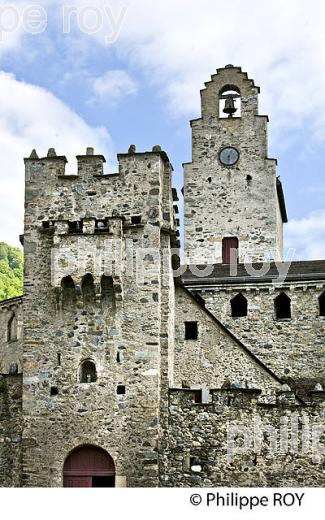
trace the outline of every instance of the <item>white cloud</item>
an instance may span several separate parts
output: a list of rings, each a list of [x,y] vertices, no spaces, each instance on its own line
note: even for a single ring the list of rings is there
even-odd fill
[[[23,212],[24,170],[23,157],[29,156],[32,149],[36,148],[40,156],[46,155],[48,147],[55,147],[58,154],[67,156],[70,161],[67,167],[67,172],[76,172],[76,166],[75,155],[83,153],[87,146],[94,146],[99,153],[107,154],[111,146],[110,138],[106,130],[101,127],[94,128],[85,123],[85,121],[65,104],[49,92],[39,87],[19,81],[11,74],[0,72],[0,154],[1,158],[0,181],[0,220],[1,226],[0,241],[18,244],[18,234],[23,232]]]
[[[102,75],[94,79],[92,83],[92,88],[94,96],[91,98],[91,102],[102,101],[109,104],[115,104],[122,98],[136,94],[138,90],[138,85],[125,70],[110,70]]]
[[[307,216],[301,219],[293,219],[285,226],[286,244],[286,249],[291,248],[295,250],[295,259],[306,260],[325,258],[325,209],[314,211]]]
[[[145,74],[147,81],[157,87],[157,94],[166,97],[171,114],[177,115],[199,112],[199,90],[217,68],[229,63],[240,66],[262,87],[261,110],[271,115],[271,136],[282,144],[289,137],[287,133],[295,129],[308,128],[310,139],[325,140],[325,112],[319,109],[325,103],[325,41],[324,36],[325,3],[321,0],[314,0],[311,6],[306,6],[305,0],[277,0],[267,3],[256,0],[235,0],[231,2],[204,0],[165,0],[159,3],[148,0],[111,0],[109,4],[116,18],[125,4],[128,8],[114,47],[122,58],[126,59]],[[104,10],[107,0],[94,0],[91,4],[103,12],[102,29],[92,36],[105,47],[105,36],[110,33],[111,28]],[[70,0],[81,10],[88,4],[88,0]],[[90,38],[74,25],[74,36],[77,32],[80,38]]]

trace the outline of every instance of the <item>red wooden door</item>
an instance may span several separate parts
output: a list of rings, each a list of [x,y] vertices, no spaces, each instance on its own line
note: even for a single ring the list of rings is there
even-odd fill
[[[222,263],[227,264],[233,264],[238,262],[238,246],[239,248],[238,238],[234,237],[229,237],[231,238],[224,238],[222,242]]]
[[[82,446],[72,451],[66,460],[64,466],[63,474],[64,478],[64,487],[114,487],[115,467],[114,462],[111,456],[103,449],[92,446]]]
[[[85,477],[71,476],[69,477],[65,476],[64,479],[64,487],[81,487],[85,488],[88,487],[92,487],[92,478],[90,477]]]

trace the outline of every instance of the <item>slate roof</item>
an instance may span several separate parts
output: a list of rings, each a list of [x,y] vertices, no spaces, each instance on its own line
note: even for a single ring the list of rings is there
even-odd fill
[[[268,269],[266,263],[257,263],[230,265],[228,264],[194,265],[189,265],[181,278],[184,286],[188,287],[198,285],[229,284],[248,283],[263,283],[308,281],[325,280],[325,260],[313,260],[309,261],[277,262],[271,262]],[[287,276],[279,277],[279,267],[282,273],[288,269]],[[202,271],[202,276],[200,276],[200,271]]]

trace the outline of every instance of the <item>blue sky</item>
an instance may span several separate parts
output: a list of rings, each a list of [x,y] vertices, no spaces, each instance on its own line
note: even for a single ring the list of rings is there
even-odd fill
[[[54,146],[59,154],[67,154],[69,161],[68,172],[76,169],[75,155],[83,153],[87,146],[93,146],[108,159],[107,169],[116,170],[116,153],[126,151],[131,143],[136,144],[138,151],[149,150],[158,143],[167,151],[175,169],[174,185],[182,186],[182,163],[191,159],[191,149],[189,119],[199,116],[200,104],[199,91],[217,68],[230,63],[241,66],[261,89],[260,112],[270,115],[269,135],[270,141],[269,156],[279,158],[278,173],[283,181],[290,223],[286,227],[286,248],[295,247],[297,258],[325,258],[325,191],[324,168],[325,114],[323,110],[325,94],[325,41],[323,37],[324,2],[314,0],[312,10],[301,0],[274,0],[272,4],[253,0],[225,2],[217,0],[166,0],[159,2],[144,0],[118,0],[70,1],[66,4],[56,1],[29,2],[17,0],[13,3],[0,1],[0,148],[1,158],[0,181],[0,239],[15,245],[22,230],[23,202],[23,159],[35,147],[40,155],[45,155],[48,148]],[[40,4],[48,18],[31,23],[31,6]]]

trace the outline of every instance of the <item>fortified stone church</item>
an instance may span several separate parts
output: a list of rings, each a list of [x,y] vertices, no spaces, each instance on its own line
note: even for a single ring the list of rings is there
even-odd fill
[[[215,73],[201,92],[202,116],[192,121],[192,161],[184,164],[185,265],[179,263],[178,196],[172,185],[173,168],[166,153],[157,145],[149,152],[137,152],[134,146],[118,156],[118,173],[104,172],[105,158],[89,147],[86,154],[77,156],[78,172],[66,173],[67,158],[50,149],[46,157],[39,158],[35,150],[26,160],[24,244],[25,266],[24,296],[0,302],[0,485],[21,487],[250,486],[324,486],[325,376],[325,260],[282,262],[282,229],[287,217],[282,184],[276,173],[276,159],[267,157],[267,116],[258,114],[258,88],[239,67],[228,65]]]

